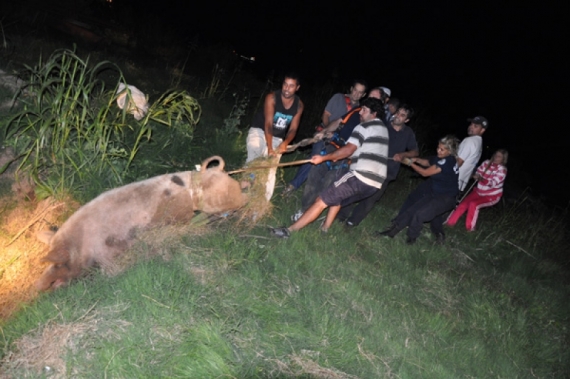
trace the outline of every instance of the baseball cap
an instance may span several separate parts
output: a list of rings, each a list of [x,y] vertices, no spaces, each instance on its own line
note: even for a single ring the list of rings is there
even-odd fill
[[[383,90],[389,98],[391,95],[391,90],[389,88],[385,87],[378,87]]]
[[[488,121],[485,117],[481,116],[476,116],[476,117],[468,119],[466,120],[469,122],[480,125],[484,128],[487,128],[488,126]]]

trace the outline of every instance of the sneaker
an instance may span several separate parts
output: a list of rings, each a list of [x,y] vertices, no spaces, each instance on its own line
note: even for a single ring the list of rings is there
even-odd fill
[[[295,214],[291,216],[291,220],[294,222],[298,221],[301,217],[303,214],[304,213],[300,210],[298,210]]]
[[[345,225],[348,227],[355,227],[356,225],[351,221],[346,221]]]
[[[270,228],[271,230],[271,234],[276,237],[281,238],[288,238],[290,237],[290,233],[289,229],[285,227],[280,227],[282,228]]]
[[[445,234],[443,233],[437,233],[436,235],[435,233],[436,244],[441,245],[443,245],[445,241]]]
[[[281,195],[284,197],[288,197],[289,196],[294,192],[296,188],[292,185],[290,184],[283,190]]]

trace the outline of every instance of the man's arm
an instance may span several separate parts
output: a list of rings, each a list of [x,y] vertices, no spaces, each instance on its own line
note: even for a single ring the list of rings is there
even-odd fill
[[[418,146],[415,135],[411,129],[406,128],[409,134],[407,139],[406,148],[405,152],[398,153],[393,156],[394,161],[401,162],[403,158],[414,158],[419,156],[419,151]]]
[[[311,157],[311,164],[317,165],[325,161],[331,161],[335,162],[352,156],[357,149],[357,146],[351,143],[347,143],[347,144],[331,153],[327,154],[323,156],[319,155],[315,155]]]
[[[340,117],[339,119],[332,121],[331,121],[325,129],[326,132],[332,132],[336,131],[339,127],[342,121],[342,120]]]
[[[461,157],[457,156],[456,158],[458,166],[459,167],[461,167],[464,162],[464,161]]]
[[[327,128],[330,122],[330,119],[331,113],[326,110],[323,113],[321,118],[323,126]]]
[[[338,119],[333,121],[329,123],[329,124],[326,128],[319,132],[315,133],[314,137],[321,139],[325,137],[329,137],[331,136],[333,132],[337,130],[341,123],[342,119]]]
[[[264,132],[267,146],[268,150],[268,155],[274,155],[273,146],[273,136],[272,132],[273,124],[273,120],[275,113],[275,96],[273,91],[266,96],[264,104]]]
[[[393,161],[401,162],[403,158],[413,158],[418,156],[419,154],[418,150],[411,150],[405,152],[394,154],[393,159],[395,160]]]
[[[290,143],[295,137],[297,132],[300,121],[304,108],[303,101],[299,100],[298,108],[297,112],[293,118],[291,123],[287,134],[285,138],[282,142],[277,149],[277,153],[281,154],[287,151],[287,147]]]
[[[346,108],[346,103],[344,99],[344,94],[338,93],[332,96],[327,103],[323,112],[321,119],[322,123],[325,128],[329,126],[330,122],[336,120],[331,120],[330,118],[333,112],[337,113],[337,112],[341,106]],[[341,111],[340,113],[346,113]]]

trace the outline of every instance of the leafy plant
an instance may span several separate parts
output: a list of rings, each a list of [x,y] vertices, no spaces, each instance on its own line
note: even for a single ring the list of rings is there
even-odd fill
[[[44,64],[41,59],[36,67],[25,66],[29,77],[27,85],[16,95],[25,106],[9,120],[6,137],[7,144],[13,145],[24,157],[19,169],[29,174],[37,184],[36,195],[41,198],[47,196],[61,194],[67,190],[77,190],[91,181],[102,182],[106,186],[115,186],[121,183],[141,147],[150,142],[155,124],[173,128],[183,132],[184,137],[191,139],[194,127],[199,120],[201,109],[196,100],[183,91],[168,92],[152,105],[144,118],[138,123],[127,113],[127,108],[120,110],[114,106],[119,82],[126,82],[119,68],[109,61],[103,61],[93,66],[89,65],[89,59],[83,60],[72,51],[65,49],[56,51]],[[110,91],[106,89],[106,83],[99,77],[110,69],[119,79]],[[132,101],[128,92],[128,100]]]
[[[209,83],[200,96],[206,99],[212,98],[219,94],[217,97],[218,100],[222,100],[228,92],[234,80],[242,71],[244,61],[238,60],[233,56],[227,58],[221,63],[216,63],[212,69],[211,74],[211,78]]]
[[[202,94],[202,98],[210,98],[214,96],[218,92],[224,73],[224,69],[217,64],[212,68],[212,76],[210,82],[207,87]]]
[[[250,101],[250,95],[244,91],[243,94],[235,93],[233,95],[235,101],[231,111],[229,115],[223,122],[223,126],[220,132],[224,135],[230,135],[239,133],[239,127],[241,123],[242,118],[245,114]]]

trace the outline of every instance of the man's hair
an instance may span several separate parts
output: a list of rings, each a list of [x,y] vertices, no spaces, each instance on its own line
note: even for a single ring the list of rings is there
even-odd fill
[[[297,83],[297,85],[299,85],[301,84],[298,73],[293,72],[289,72],[284,75],[283,81],[288,78],[295,80]]]
[[[446,136],[440,139],[439,142],[440,143],[449,151],[451,155],[456,156],[457,156],[457,151],[459,144],[459,140],[453,135],[446,135]]]
[[[400,100],[397,98],[390,98],[390,99],[387,103],[388,105],[392,105],[396,108],[399,109],[400,107]]]
[[[352,84],[352,87],[356,86],[356,84],[360,84],[364,86],[365,88],[365,92],[367,91],[368,87],[368,85],[366,81],[358,79],[355,79]]]
[[[376,113],[377,117],[379,117],[384,114],[383,113],[384,110],[382,101],[380,99],[372,98],[366,98],[361,102],[361,106],[366,107],[370,109],[371,113]]]
[[[386,103],[386,99],[388,99],[388,96],[381,87],[373,87],[369,92],[369,93],[375,90],[378,90],[380,93],[380,99],[384,105]]]
[[[414,116],[415,112],[413,108],[407,104],[404,103],[398,107],[398,111],[401,110],[402,110],[406,111],[408,120],[409,120]]]
[[[382,102],[382,104],[386,104],[386,100],[388,97],[382,88],[378,87],[373,87],[375,88],[370,89],[370,91],[368,91],[368,95],[370,96],[370,92],[375,91],[381,92],[380,93],[380,99]]]

